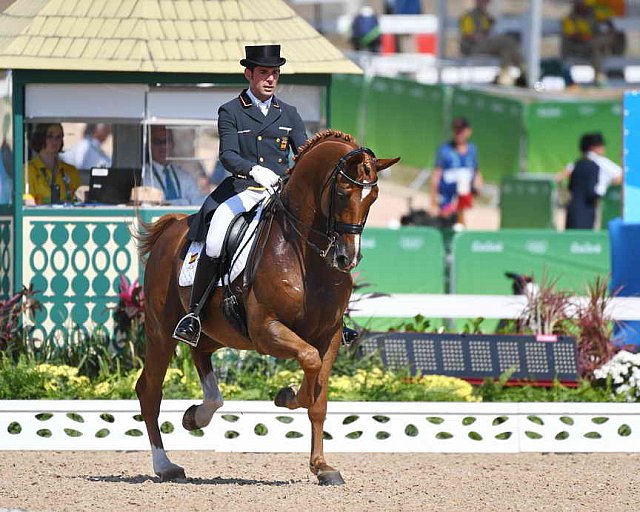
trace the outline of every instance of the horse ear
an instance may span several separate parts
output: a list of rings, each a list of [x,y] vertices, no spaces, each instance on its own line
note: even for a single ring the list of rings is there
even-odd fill
[[[377,172],[379,172],[395,164],[399,161],[400,161],[400,157],[396,157],[398,158],[386,159],[377,159],[376,162],[376,166]]]

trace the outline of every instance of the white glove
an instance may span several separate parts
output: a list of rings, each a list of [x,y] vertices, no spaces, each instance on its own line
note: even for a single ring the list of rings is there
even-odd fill
[[[279,176],[274,172],[268,168],[258,165],[254,165],[249,173],[252,178],[260,185],[268,190],[273,188],[277,184],[279,180]]]

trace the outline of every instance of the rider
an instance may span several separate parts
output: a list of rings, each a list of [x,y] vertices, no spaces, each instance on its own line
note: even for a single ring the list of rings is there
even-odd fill
[[[280,45],[245,46],[245,58],[239,62],[245,67],[244,76],[250,85],[238,97],[221,106],[218,111],[219,153],[221,162],[232,175],[224,180],[205,201],[198,214],[190,219],[189,240],[207,241],[198,262],[191,294],[189,311],[179,322],[174,332],[174,338],[191,345],[196,345],[200,335],[201,325],[197,310],[201,310],[207,298],[206,293],[210,280],[219,278],[219,259],[227,226],[236,215],[249,209],[273,192],[273,188],[289,167],[289,149],[295,154],[307,137],[304,124],[296,108],[283,102],[274,95],[279,79],[281,66],[287,61],[280,56]],[[357,335],[357,331],[344,327],[344,343],[350,343]],[[207,231],[207,223],[210,218],[210,223]]]
[[[220,107],[218,113],[219,159],[232,176],[225,179],[205,201],[199,213],[191,219],[188,239],[206,242],[198,262],[192,289],[189,313],[180,320],[174,332],[174,338],[192,345],[196,344],[200,334],[200,320],[195,313],[198,303],[205,301],[207,288],[213,278],[218,279],[218,263],[227,226],[236,215],[249,209],[273,192],[273,188],[289,167],[289,149],[295,154],[307,137],[304,124],[296,108],[283,102],[274,95],[279,79],[281,66],[287,61],[280,56],[280,45],[245,46],[246,58],[239,62],[245,67],[244,76],[250,85],[240,95]],[[211,221],[207,233],[206,228],[209,217]]]

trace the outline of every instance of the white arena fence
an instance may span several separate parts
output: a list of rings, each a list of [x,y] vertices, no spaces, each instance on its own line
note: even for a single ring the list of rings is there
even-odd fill
[[[409,452],[467,453],[571,452],[640,452],[640,404],[602,403],[497,403],[409,402],[330,402],[325,427],[325,449],[329,452]],[[149,445],[137,400],[95,401],[17,401],[0,401],[0,450],[149,450]],[[269,402],[249,401],[228,401],[215,415],[210,425],[196,433],[187,432],[181,425],[183,413],[195,400],[164,400],[160,420],[166,449],[171,450],[211,450],[223,452],[308,452],[311,444],[309,419],[305,410],[287,411]]]
[[[495,318],[515,319],[519,317],[527,305],[527,298],[522,295],[475,295],[453,294],[391,294],[387,296],[371,298],[359,295],[353,295],[351,303],[352,310],[352,316],[360,318],[377,317],[387,317],[410,318],[419,314],[429,318]],[[609,312],[614,320],[625,321],[640,320],[640,297],[613,297],[610,302]],[[571,301],[575,304],[584,303],[587,299],[583,297],[574,297]],[[567,313],[572,314],[571,308]]]

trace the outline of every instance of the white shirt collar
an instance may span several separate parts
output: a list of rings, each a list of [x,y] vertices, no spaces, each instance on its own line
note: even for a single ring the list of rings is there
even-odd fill
[[[253,93],[249,87],[247,90],[247,94],[250,98],[253,104],[260,109],[261,112],[266,116],[270,107],[273,97],[273,96],[270,97],[264,102],[258,99]]]

